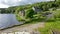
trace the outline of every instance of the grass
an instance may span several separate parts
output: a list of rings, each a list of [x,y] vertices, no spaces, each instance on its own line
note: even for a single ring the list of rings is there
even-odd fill
[[[46,22],[45,22],[45,27],[44,28],[38,28],[38,31],[40,31],[41,34],[51,34],[52,30],[56,30],[57,31],[60,32],[60,10],[53,11],[54,12],[53,14],[54,14],[54,15],[56,19],[54,19],[52,20],[51,19]],[[50,20],[51,20],[51,21]]]
[[[45,27],[43,28],[38,28],[38,29],[41,33],[42,34],[51,34],[51,30],[50,32],[51,28],[52,30],[56,30],[60,32],[60,21],[56,21],[54,22],[47,22],[45,23]]]

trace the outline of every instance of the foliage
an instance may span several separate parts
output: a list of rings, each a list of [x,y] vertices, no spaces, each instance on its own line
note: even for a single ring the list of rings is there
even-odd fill
[[[19,21],[21,21],[21,19],[17,13],[16,15],[16,19]]]
[[[58,8],[60,7],[60,3],[59,0],[57,1],[52,1],[44,2],[40,2],[32,4],[24,5],[11,7],[7,8],[2,9],[4,10],[0,9],[1,11],[0,12],[3,13],[13,13],[18,14],[20,12],[18,11],[25,10],[25,17],[30,19],[33,20],[37,19],[38,21],[40,19],[41,20],[45,18],[46,17],[44,17],[39,13],[40,14],[35,14],[33,10],[32,9],[33,6],[39,7],[39,9],[41,9],[43,11],[47,11],[52,8]],[[52,18],[53,21],[56,17],[58,17],[60,17],[60,16],[59,16],[60,14],[58,15],[56,14],[54,17],[54,19]],[[56,9],[52,9],[54,10]]]
[[[51,32],[57,30],[55,31],[60,32],[60,10],[55,10],[57,11],[53,11],[53,17],[52,17],[45,23],[45,27],[43,28],[38,28],[38,30],[39,30],[41,34],[51,34]]]
[[[25,17],[28,18],[33,18],[34,12],[32,9],[27,9],[26,11],[25,9],[25,14],[26,12]]]
[[[57,21],[53,22],[47,22],[45,23],[45,27],[43,28],[38,28],[38,30],[39,30],[41,34],[51,34],[52,30],[54,31],[57,30],[55,31],[60,32],[60,21]]]
[[[16,10],[17,12],[21,10],[26,10],[32,8],[33,6],[37,6],[38,7],[44,11],[46,11],[50,9],[48,8],[52,8],[56,7],[54,8],[60,7],[60,1],[59,3],[60,0],[56,1],[52,1],[46,2],[40,2],[32,4],[25,5],[17,6],[7,8],[3,8],[7,10],[3,11],[3,13],[10,13],[12,12],[13,14]],[[1,10],[1,12],[2,12],[2,11]],[[7,12],[5,12],[5,11],[6,11]]]
[[[60,10],[51,11],[53,12],[52,16],[53,15],[52,17],[47,20],[47,21],[52,22],[50,21],[60,20]]]

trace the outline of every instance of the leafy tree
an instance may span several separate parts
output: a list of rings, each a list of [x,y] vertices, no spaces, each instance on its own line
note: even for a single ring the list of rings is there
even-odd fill
[[[32,9],[29,9],[25,10],[26,14],[25,12],[25,17],[28,18],[33,18],[34,12]]]

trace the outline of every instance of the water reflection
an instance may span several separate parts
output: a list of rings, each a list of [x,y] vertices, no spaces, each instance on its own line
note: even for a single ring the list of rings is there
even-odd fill
[[[20,23],[16,20],[16,18],[14,14],[0,14],[0,29],[8,27],[15,25],[22,24]]]

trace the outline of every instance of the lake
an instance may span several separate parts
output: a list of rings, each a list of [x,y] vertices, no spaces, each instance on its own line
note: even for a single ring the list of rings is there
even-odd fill
[[[16,25],[22,24],[22,22],[18,22],[16,19],[16,16],[13,14],[0,14],[0,29],[1,29],[9,27]]]

